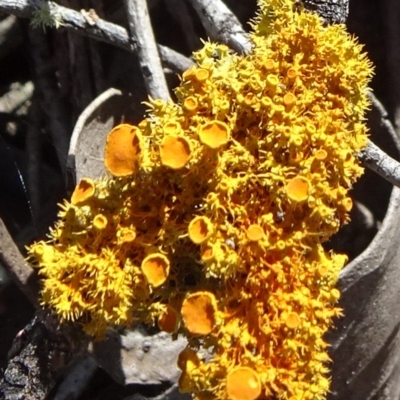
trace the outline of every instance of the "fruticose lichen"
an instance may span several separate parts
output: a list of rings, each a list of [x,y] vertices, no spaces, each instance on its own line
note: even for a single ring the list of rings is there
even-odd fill
[[[182,392],[192,392],[197,399],[252,400],[258,399],[313,400],[324,399],[329,389],[327,344],[323,337],[341,311],[335,304],[341,295],[335,285],[347,257],[325,251],[321,245],[347,221],[353,203],[347,192],[362,172],[355,154],[367,143],[364,113],[368,106],[366,90],[371,74],[371,65],[354,39],[339,25],[325,27],[318,16],[300,11],[293,0],[259,0],[259,13],[252,23],[252,53],[244,56],[235,54],[224,45],[208,43],[194,55],[197,65],[184,73],[176,92],[178,103],[149,100],[149,115],[136,126],[121,124],[110,131],[105,151],[105,165],[112,176],[96,181],[85,179],[78,184],[70,202],[65,202],[48,242],[41,241],[30,247],[30,257],[38,266],[43,279],[42,304],[52,308],[62,319],[80,322],[88,334],[101,337],[108,328],[140,322],[158,325],[163,331],[187,335],[189,347],[181,353],[178,363],[182,373],[179,384]]]

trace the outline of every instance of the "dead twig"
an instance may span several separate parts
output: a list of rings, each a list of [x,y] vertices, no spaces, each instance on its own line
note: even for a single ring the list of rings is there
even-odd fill
[[[381,117],[381,124],[386,130],[389,134],[399,151],[400,151],[400,138],[395,129],[391,121],[390,121],[388,113],[384,106],[380,101],[375,95],[372,90],[368,90],[368,96],[374,108],[377,110]]]
[[[39,287],[38,282],[33,269],[30,267],[21,254],[9,233],[3,221],[0,218],[0,262],[6,269],[15,283],[31,302],[33,305],[37,306]]]
[[[34,84],[30,81],[23,84],[12,84],[9,91],[0,97],[0,113],[13,113],[22,105],[28,100],[32,97],[34,89]]]
[[[54,14],[60,16],[62,23],[61,27],[69,30],[73,30],[83,35],[115,46],[131,52],[136,51],[126,29],[120,26],[106,21],[100,18],[96,20],[94,24],[89,24],[83,13],[56,4],[52,2],[48,2]],[[14,15],[19,17],[32,19],[33,15],[41,6],[40,0],[16,0],[12,1],[6,0],[0,0],[0,12]],[[190,67],[192,63],[189,59],[177,52],[165,46],[157,45],[163,64],[175,72],[182,72]]]
[[[187,70],[194,65],[194,62],[190,59],[179,53],[165,46],[158,45],[158,50],[164,67],[168,68],[172,71],[176,73],[181,73]]]
[[[400,163],[395,160],[389,156],[373,143],[369,141],[366,147],[359,152],[358,156],[361,161],[363,165],[374,171],[386,180],[395,186],[400,187]]]
[[[149,15],[148,12],[146,0],[124,0],[125,7],[127,14],[130,30],[137,53],[142,74],[149,95],[154,98],[159,98],[167,101],[170,97],[164,74],[162,68]]]
[[[23,37],[17,18],[13,15],[11,15],[1,21],[0,22],[0,60],[6,56],[11,52],[19,47],[23,42]]]
[[[199,16],[204,27],[207,33],[211,39],[225,44],[236,51],[241,54],[251,52],[251,43],[247,34],[244,30],[241,24],[237,18],[221,0],[189,0]]]
[[[373,143],[369,141],[366,147],[360,151],[359,158],[363,165],[376,173],[395,186],[400,187],[400,163],[391,157]],[[388,117],[388,113],[383,104],[379,101],[371,90],[368,91],[368,96],[371,101],[372,105],[378,112],[381,118],[381,124],[392,139],[398,151],[400,151],[400,139],[392,123]]]

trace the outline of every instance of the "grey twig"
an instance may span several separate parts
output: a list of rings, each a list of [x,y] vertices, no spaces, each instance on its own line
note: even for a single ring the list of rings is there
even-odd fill
[[[13,240],[1,218],[0,221],[0,262],[6,269],[14,281],[20,289],[34,305],[37,305],[39,288],[37,279],[33,270],[24,259]]]
[[[164,74],[162,68],[149,15],[148,12],[146,0],[124,0],[125,7],[127,14],[130,30],[138,56],[140,66],[147,90],[148,94],[154,98],[159,98],[167,101],[170,97]]]
[[[362,164],[375,172],[381,176],[386,180],[395,186],[400,187],[400,163],[395,160],[389,156],[373,143],[369,141],[366,147],[359,152],[358,156],[362,163]]]
[[[9,53],[17,48],[23,43],[23,36],[17,19],[13,14],[5,18],[0,22],[0,59],[8,55]]]
[[[15,84],[11,85],[10,90],[2,96],[0,98],[0,112],[7,113],[13,113],[28,100],[32,97],[34,88],[33,82],[29,81],[24,84]]]
[[[251,51],[251,43],[247,34],[244,30],[241,24],[237,18],[222,0],[189,0],[192,5],[198,14],[207,33],[211,39],[226,44],[239,53],[246,53]]]
[[[173,50],[166,46],[158,45],[158,51],[162,61],[164,67],[168,68],[173,71],[177,73],[181,73],[185,71],[195,64],[194,62],[180,53]]]
[[[135,50],[127,30],[123,27],[106,21],[100,18],[96,19],[93,24],[87,21],[86,14],[55,4],[57,3],[49,2],[51,7],[52,12],[62,18],[62,23],[61,28],[73,30],[83,35],[115,46],[131,52]],[[34,13],[41,7],[40,0],[0,0],[0,12],[10,14],[24,18],[32,18]],[[157,45],[163,64],[176,72],[182,72],[190,67],[193,64],[190,60],[181,54],[165,46]]]
[[[359,158],[363,165],[368,168],[377,173],[389,182],[395,186],[400,187],[400,163],[392,158],[373,143],[369,141],[367,146],[359,153]],[[368,90],[368,94],[373,106],[378,112],[381,118],[381,124],[391,137],[397,148],[400,152],[400,139],[393,125],[388,117],[388,113],[382,103],[377,99],[372,90]]]
[[[375,217],[371,210],[364,204],[358,201],[355,201],[354,206],[355,204],[354,210],[355,218],[360,226],[363,230],[370,230],[376,227],[377,221],[376,223]]]
[[[397,146],[400,152],[400,139],[391,121],[390,121],[388,113],[384,106],[380,101],[375,95],[372,90],[368,90],[368,96],[372,103],[373,107],[377,110],[381,117],[381,124],[386,130],[389,134],[394,142]]]

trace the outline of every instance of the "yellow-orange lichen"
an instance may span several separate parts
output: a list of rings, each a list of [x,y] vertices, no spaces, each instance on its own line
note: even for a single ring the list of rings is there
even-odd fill
[[[191,373],[199,367],[200,363],[199,357],[195,351],[189,348],[185,348],[179,355],[177,363],[178,366],[182,371],[181,375],[179,379],[179,389],[181,393],[186,393],[191,391]]]
[[[317,160],[321,161],[326,159],[328,155],[326,150],[322,149],[320,149],[316,151],[314,155]]]
[[[214,247],[207,245],[203,247],[201,253],[201,257],[202,261],[207,261],[213,258],[214,254],[213,248]]]
[[[227,395],[230,400],[256,400],[260,396],[261,392],[261,384],[260,379],[256,371],[249,367],[243,366],[239,366],[234,369],[228,373],[227,377],[226,388]]]
[[[190,158],[191,151],[190,144],[187,139],[183,137],[173,136],[166,136],[163,141],[161,145],[160,152],[161,162],[163,165],[173,169],[181,169],[186,165]]]
[[[324,265],[322,265],[318,268],[317,272],[319,276],[319,277],[323,278],[327,276],[329,272],[328,268]]]
[[[299,327],[301,320],[300,322],[300,318],[298,314],[294,312],[290,312],[292,313],[289,313],[286,319],[286,326],[291,329],[295,329]]]
[[[334,302],[338,301],[340,298],[340,291],[336,288],[332,288],[334,289],[331,289],[330,293],[331,297],[331,301]]]
[[[106,228],[108,223],[107,217],[105,215],[101,214],[97,214],[94,218],[93,223],[93,225],[96,229],[101,230]]]
[[[136,234],[135,230],[128,228],[122,228],[120,232],[119,238],[122,243],[129,243],[133,242],[136,238],[137,235]]]
[[[224,145],[229,141],[230,137],[230,131],[228,125],[220,121],[210,121],[203,125],[199,129],[199,137],[201,142],[212,149],[217,149]]]
[[[163,126],[163,130],[166,135],[172,135],[177,134],[181,131],[182,127],[181,126],[178,122],[174,121],[169,121]]]
[[[287,108],[291,107],[295,104],[296,98],[294,94],[292,93],[287,93],[283,98],[283,103]]]
[[[346,211],[346,212],[350,212],[352,210],[353,206],[353,202],[351,198],[350,197],[346,197],[348,198],[343,199],[342,203]]]
[[[215,325],[217,308],[214,294],[210,292],[195,292],[197,293],[190,294],[183,302],[181,310],[181,314],[183,319],[185,328],[192,334],[197,335],[206,335],[210,334]]]
[[[307,200],[309,193],[310,187],[310,183],[306,178],[298,176],[292,179],[288,182],[286,186],[286,190],[288,197],[292,200],[296,202],[301,202]]]
[[[185,99],[183,105],[183,109],[189,112],[193,112],[197,110],[198,106],[198,102],[195,97],[189,97]]]
[[[292,68],[289,68],[286,74],[288,78],[292,83],[297,76],[297,72],[296,69]]]
[[[198,81],[202,82],[209,78],[210,75],[208,70],[201,68],[200,68],[195,71],[195,76]]]
[[[126,124],[121,124],[114,128],[108,135],[105,150],[105,165],[109,172],[115,176],[127,176],[132,174],[137,171],[138,167],[141,148],[140,147],[140,131],[137,127]]]
[[[159,253],[155,253],[146,257],[141,264],[141,268],[149,284],[155,287],[161,286],[165,282],[168,277],[170,268],[170,263],[168,259],[165,255]]]
[[[341,293],[334,287],[347,257],[324,250],[323,243],[348,221],[352,203],[348,192],[362,171],[356,156],[367,142],[364,112],[369,105],[366,90],[371,74],[371,67],[360,47],[346,32],[343,25],[325,26],[317,15],[305,13],[293,0],[258,0],[259,13],[252,22],[251,53],[237,55],[226,46],[208,42],[193,55],[196,65],[182,74],[181,84],[176,90],[177,103],[149,98],[149,115],[135,127],[125,124],[112,129],[107,140],[105,163],[111,175],[95,181],[84,180],[78,184],[71,201],[62,204],[59,221],[51,231],[49,241],[30,246],[29,255],[42,277],[42,304],[48,306],[64,320],[78,321],[91,336],[102,337],[108,328],[129,326],[135,321],[159,325],[163,330],[188,336],[188,348],[180,355],[178,363],[182,373],[179,383],[181,391],[192,392],[197,399],[227,400],[284,399],[323,400],[329,390],[327,345],[323,338],[341,312],[336,305]]]
[[[71,203],[74,205],[80,204],[80,203],[84,202],[94,196],[95,192],[95,184],[93,180],[89,178],[83,178],[76,187],[71,197]]]
[[[269,71],[274,69],[276,64],[276,62],[272,59],[266,59],[264,63],[264,67]]]
[[[279,83],[279,79],[276,75],[272,74],[269,74],[266,78],[266,82],[269,87],[272,88],[276,87]]]
[[[251,241],[258,241],[262,239],[264,235],[264,231],[261,226],[260,226],[257,224],[252,224],[247,228],[246,233],[247,238]]]
[[[190,223],[188,227],[188,234],[193,243],[200,244],[204,242],[209,239],[213,232],[213,227],[212,223],[209,218],[201,216],[202,217],[195,217]]]
[[[180,319],[178,311],[176,309],[169,305],[167,305],[165,309],[159,317],[158,320],[158,325],[160,329],[164,331],[169,333],[173,333],[177,331],[179,328],[180,323]]]

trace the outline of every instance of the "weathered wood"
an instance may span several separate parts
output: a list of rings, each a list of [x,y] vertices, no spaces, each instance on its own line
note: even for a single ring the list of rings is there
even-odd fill
[[[87,339],[76,325],[68,324],[60,325],[58,319],[46,312],[38,312],[33,321],[18,334],[9,353],[9,363],[0,382],[0,399],[5,400],[44,400],[55,384],[59,373],[72,361],[85,352],[87,345]]]
[[[345,23],[347,19],[349,10],[349,0],[300,0],[304,5],[306,9],[319,15],[324,19],[327,24],[340,23]]]

